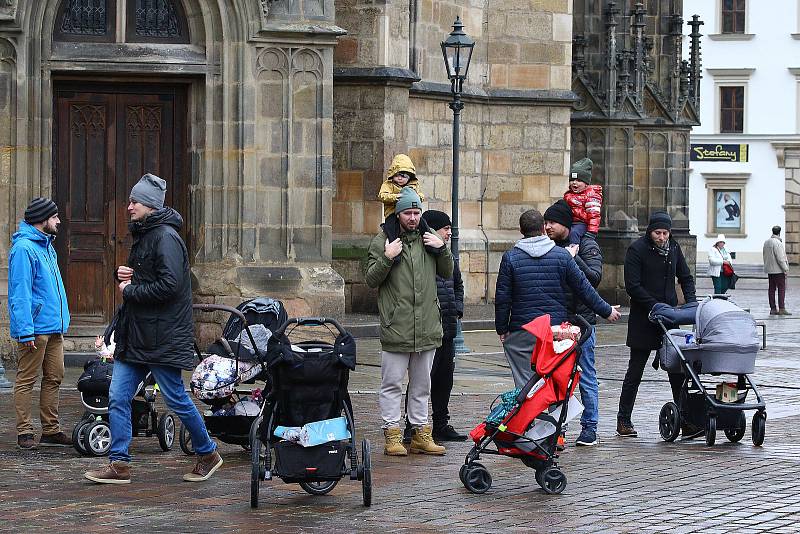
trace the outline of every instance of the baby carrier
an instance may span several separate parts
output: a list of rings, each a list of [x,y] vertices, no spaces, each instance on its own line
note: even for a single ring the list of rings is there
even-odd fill
[[[277,477],[288,483],[299,483],[302,489],[313,495],[323,495],[331,491],[344,476],[361,481],[363,504],[370,507],[372,496],[370,444],[365,438],[361,442],[362,464],[357,460],[356,433],[348,389],[349,374],[356,366],[356,346],[354,338],[333,318],[291,318],[279,328],[271,339],[267,358],[271,389],[262,408],[262,412],[252,425],[251,442],[252,459],[251,486],[251,507],[258,507],[260,482]],[[314,338],[300,341],[297,327],[324,327],[333,339],[331,343]]]
[[[549,494],[561,493],[567,486],[567,478],[557,465],[557,439],[565,423],[582,411],[582,406],[572,395],[580,376],[577,362],[580,343],[584,342],[592,332],[587,322],[577,315],[577,319],[583,327],[583,334],[579,340],[566,339],[554,342],[549,315],[542,315],[522,327],[537,339],[531,358],[531,365],[535,373],[522,388],[502,395],[500,404],[494,407],[488,418],[469,433],[475,443],[460,469],[459,478],[466,488],[473,493],[484,493],[491,487],[492,478],[488,470],[478,461],[481,454],[492,454],[518,458],[527,466],[534,469],[537,483]]]
[[[757,446],[763,444],[765,430],[766,412],[763,399],[749,376],[755,369],[755,359],[761,346],[754,317],[723,296],[717,295],[680,307],[671,307],[665,304],[656,304],[650,312],[650,320],[659,324],[664,332],[663,344],[657,353],[657,364],[667,372],[684,374],[679,402],[668,402],[660,409],[659,430],[663,439],[670,442],[676,439],[684,422],[705,429],[706,445],[714,445],[717,430],[722,430],[731,442],[741,441],[746,429],[745,410],[756,410],[752,420],[752,441]],[[677,328],[678,325],[695,325],[694,331]],[[756,398],[755,402],[748,402],[747,397],[751,391]],[[736,379],[724,379],[724,375],[733,375]]]

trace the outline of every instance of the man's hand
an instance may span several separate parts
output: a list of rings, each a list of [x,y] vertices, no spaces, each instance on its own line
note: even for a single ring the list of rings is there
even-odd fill
[[[117,278],[122,282],[131,280],[134,270],[127,266],[119,266],[117,272]]]
[[[29,340],[31,341],[22,342],[22,345],[26,346],[28,348],[36,351],[35,340]]]
[[[392,260],[399,255],[402,251],[403,245],[401,240],[398,238],[390,243],[388,239],[386,240],[384,250],[385,250],[384,255],[390,260]]]
[[[120,284],[118,286],[121,293],[124,292],[125,287],[126,287],[131,284],[130,280],[124,280],[126,281],[120,282]]]
[[[423,236],[423,241],[425,246],[429,246],[436,249],[440,248],[444,246],[444,242],[437,234],[430,232],[426,232]]]
[[[571,255],[574,259],[578,253],[579,249],[579,245],[577,244],[572,244],[565,248]]]
[[[615,322],[619,319],[621,315],[618,309],[621,305],[612,305],[612,311],[610,315],[605,318],[610,322]]]
[[[499,334],[499,338],[501,343],[504,343],[507,336],[507,334]]]

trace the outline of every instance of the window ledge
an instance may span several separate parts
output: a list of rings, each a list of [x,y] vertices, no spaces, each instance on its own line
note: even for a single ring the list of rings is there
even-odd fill
[[[800,40],[800,33],[793,33],[792,32],[791,37],[796,40]]]
[[[744,233],[732,233],[726,232],[724,228],[720,228],[720,232],[710,233],[706,232],[704,235],[708,238],[713,238],[717,237],[720,233],[724,233],[724,234],[727,239],[734,238],[746,238],[748,234]]]
[[[708,34],[707,36],[710,40],[715,41],[748,41],[754,39],[754,34],[734,33],[719,33],[717,34]]]

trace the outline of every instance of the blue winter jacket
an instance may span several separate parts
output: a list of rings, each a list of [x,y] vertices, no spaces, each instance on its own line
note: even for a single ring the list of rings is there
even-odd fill
[[[518,329],[538,316],[550,313],[552,325],[556,325],[568,320],[568,289],[595,312],[602,317],[610,316],[612,307],[602,299],[581,271],[567,250],[557,246],[546,235],[522,239],[503,255],[499,268],[495,298],[495,320],[497,333],[501,335]]]
[[[18,230],[13,236],[9,260],[8,305],[10,317],[10,336],[20,342],[26,342],[34,339],[35,335],[42,335],[67,332],[70,320],[66,293],[58,266],[56,253],[53,244],[54,236],[43,233],[28,223],[21,221]]]

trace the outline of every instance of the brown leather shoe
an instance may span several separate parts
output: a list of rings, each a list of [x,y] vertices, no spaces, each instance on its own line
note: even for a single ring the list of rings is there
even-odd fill
[[[638,437],[638,434],[634,427],[631,423],[620,421],[618,421],[617,428],[616,432],[618,436],[625,437]]]
[[[211,453],[199,456],[198,457],[195,467],[191,472],[184,475],[183,478],[186,481],[195,482],[204,481],[211,477],[214,472],[223,464],[223,460],[216,450]]]
[[[33,434],[23,434],[18,436],[17,448],[24,450],[29,450],[36,449],[37,445]]]
[[[778,315],[791,315],[793,314],[784,308],[780,308],[778,312]]]
[[[110,463],[103,469],[85,472],[84,477],[89,480],[97,483],[108,484],[130,484],[130,465],[128,462],[116,461]]]
[[[41,446],[48,446],[59,447],[72,446],[72,442],[71,438],[67,436],[62,432],[55,433],[57,434],[52,434],[42,435],[39,444]]]

